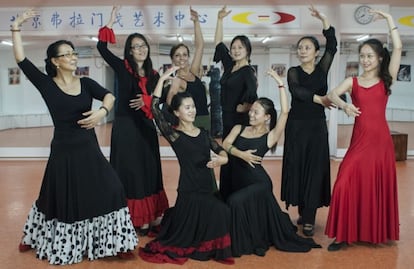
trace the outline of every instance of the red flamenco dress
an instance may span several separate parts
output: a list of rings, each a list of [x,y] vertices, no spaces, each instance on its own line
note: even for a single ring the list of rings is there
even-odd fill
[[[385,115],[386,106],[388,98],[383,80],[367,88],[358,85],[358,80],[354,77],[351,97],[354,105],[360,108],[361,115],[356,117],[350,146],[339,168],[337,179],[334,186],[325,233],[338,242],[367,242],[376,244],[399,239],[399,221],[397,187],[394,149]]]

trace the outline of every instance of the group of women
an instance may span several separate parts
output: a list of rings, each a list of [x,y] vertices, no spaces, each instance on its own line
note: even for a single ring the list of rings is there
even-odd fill
[[[55,127],[50,154],[39,196],[30,211],[19,250],[35,249],[39,258],[48,259],[51,264],[69,264],[80,262],[84,256],[91,260],[107,256],[130,258],[138,242],[136,232],[142,236],[154,231],[155,238],[139,249],[140,258],[150,262],[167,262],[181,264],[188,259],[213,260],[228,264],[234,263],[233,257],[249,254],[264,256],[271,245],[282,251],[305,252],[321,247],[312,238],[317,208],[330,205],[326,234],[335,240],[327,249],[333,251],[357,241],[376,243],[399,239],[398,206],[395,167],[392,143],[385,117],[385,106],[400,63],[402,45],[392,17],[381,11],[371,10],[374,15],[387,21],[393,43],[393,51],[391,56],[378,40],[365,41],[360,48],[360,61],[363,71],[360,76],[347,79],[328,94],[327,75],[337,49],[335,32],[325,16],[312,6],[310,14],[321,21],[326,42],[324,53],[317,62],[320,50],[318,40],[310,35],[298,40],[297,49],[300,65],[289,69],[287,79],[292,101],[289,109],[286,87],[277,73],[270,69],[267,73],[278,85],[281,111],[278,118],[273,101],[265,97],[257,98],[258,83],[254,69],[250,65],[251,47],[249,39],[243,35],[234,37],[228,49],[223,42],[223,20],[230,12],[224,7],[218,12],[214,61],[223,63],[224,71],[221,79],[223,132],[222,146],[203,127],[208,120],[204,85],[199,80],[204,44],[197,12],[190,8],[195,34],[195,52],[191,65],[189,48],[183,44],[174,45],[170,54],[173,66],[160,75],[153,69],[148,41],[142,34],[131,34],[126,40],[123,59],[118,58],[108,48],[108,42],[115,43],[115,36],[112,28],[119,7],[113,8],[109,22],[99,30],[98,51],[115,72],[119,83],[111,141],[110,163],[102,155],[93,129],[112,107],[115,99],[111,93],[89,78],[79,78],[73,75],[77,64],[77,55],[71,42],[63,40],[51,44],[47,50],[46,67],[47,75],[38,70],[24,55],[19,26],[37,14],[34,10],[28,10],[16,18],[11,27],[16,62],[43,97],[51,114]],[[324,108],[336,105],[356,119],[350,147],[340,167],[331,198],[329,148]],[[299,214],[298,224],[303,226],[303,236],[299,235],[288,214],[282,211],[273,193],[272,180],[261,164],[264,156],[269,150],[274,151],[278,141],[284,133],[285,139],[283,159],[281,198],[288,205],[298,206]],[[154,121],[175,152],[180,166],[176,203],[170,208],[163,186],[158,139]],[[221,167],[219,189],[211,170],[216,167]],[[350,92],[353,103],[349,105],[337,96]],[[92,110],[92,99],[103,100],[99,110]],[[166,111],[160,109],[160,103],[165,103]],[[384,148],[378,148],[378,140]]]

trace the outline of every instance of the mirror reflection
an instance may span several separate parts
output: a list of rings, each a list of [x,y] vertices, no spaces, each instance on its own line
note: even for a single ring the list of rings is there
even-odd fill
[[[0,44],[0,50],[2,61],[1,65],[0,116],[0,148],[15,147],[32,148],[48,147],[53,133],[52,123],[46,107],[39,94],[18,68],[14,61],[11,48]],[[414,101],[413,82],[411,78],[411,67],[414,56],[414,42],[411,37],[402,35],[404,50],[399,74],[397,79],[392,86],[392,94],[389,99],[386,113],[390,128],[393,132],[395,138],[404,144],[405,138],[408,151],[414,150],[414,140],[406,139],[414,136],[414,110],[412,105]],[[275,37],[269,37],[270,42],[263,44],[263,35],[249,35],[253,44],[252,63],[257,69],[259,85],[259,95],[275,98],[274,84],[265,75],[266,69],[271,66],[279,69],[283,75],[290,66],[299,65],[294,47],[296,42],[301,35],[294,35]],[[63,37],[73,41],[79,53],[78,69],[77,74],[81,76],[90,76],[112,91],[116,88],[116,79],[111,69],[105,63],[96,50],[96,41],[89,37],[73,36]],[[343,34],[338,34],[339,46],[339,52],[336,57],[336,66],[330,75],[330,89],[346,77],[357,75],[359,71],[357,35]],[[329,131],[335,134],[337,152],[332,152],[331,155],[343,156],[345,150],[348,146],[352,133],[353,119],[347,117],[343,111],[339,110],[335,112],[327,110],[327,122],[332,119],[329,114],[334,113],[337,125],[329,126]],[[171,62],[168,54],[172,45],[179,42],[176,36],[164,35],[163,43],[151,42],[151,52],[154,65],[160,72]],[[29,43],[26,47],[27,56],[44,69],[45,47],[53,41],[55,37],[44,37],[41,44],[31,47]],[[97,127],[96,131],[100,145],[104,147],[109,147],[110,143],[112,112],[102,124]],[[214,51],[214,45],[207,40],[202,68],[207,68],[213,65],[212,59]],[[111,50],[122,57],[123,51],[123,46],[126,35],[121,35]],[[191,35],[183,35],[184,43],[189,44],[190,50],[195,49]],[[388,44],[388,37],[384,35],[374,36],[381,40],[392,49],[392,44]],[[208,87],[211,78],[203,75],[203,80]],[[39,43],[40,37],[30,37],[31,42],[35,39]],[[351,102],[350,96],[343,96],[344,100]],[[321,40],[322,36],[316,36]],[[224,41],[230,43],[229,39]]]

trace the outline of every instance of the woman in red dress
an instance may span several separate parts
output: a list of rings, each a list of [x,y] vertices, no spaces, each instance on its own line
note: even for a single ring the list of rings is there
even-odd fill
[[[349,116],[355,117],[355,123],[349,148],[340,166],[334,188],[325,233],[330,237],[336,239],[328,247],[329,252],[339,250],[347,244],[360,241],[376,244],[399,239],[399,227],[398,204],[396,174],[394,149],[385,115],[387,101],[391,91],[390,87],[393,81],[397,76],[401,58],[402,45],[398,31],[390,14],[376,10],[371,10],[375,17],[386,19],[392,40],[393,46],[391,57],[388,51],[378,39],[370,39],[360,45],[359,54],[360,62],[363,72],[359,77],[349,77],[327,95],[329,99],[337,105]],[[352,96],[352,104],[348,104],[338,97],[347,92]]]

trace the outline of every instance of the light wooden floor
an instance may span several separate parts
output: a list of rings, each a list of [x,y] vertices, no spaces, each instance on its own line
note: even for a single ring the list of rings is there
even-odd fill
[[[336,253],[328,252],[326,248],[331,240],[324,235],[324,230],[327,213],[327,207],[318,211],[315,234],[314,239],[324,247],[320,249],[314,249],[307,253],[285,253],[272,248],[268,251],[265,257],[259,257],[252,255],[237,258],[233,266],[223,265],[213,261],[205,262],[189,261],[181,266],[167,264],[161,265],[148,263],[138,258],[128,261],[122,261],[115,258],[107,258],[95,261],[84,261],[78,264],[66,267],[79,269],[96,268],[103,269],[110,268],[125,269],[132,268],[136,269],[155,268],[179,268],[183,269],[192,268],[243,268],[314,269],[337,269],[360,268],[367,269],[371,268],[380,269],[414,269],[414,259],[413,255],[414,243],[414,197],[411,192],[414,188],[414,159],[403,162],[397,162],[398,177],[401,232],[400,241],[375,246],[366,244],[356,244]],[[37,161],[0,161],[0,218],[1,222],[0,229],[0,268],[9,269],[23,269],[57,268],[44,261],[38,260],[33,250],[23,253],[18,253],[17,246],[22,235],[22,228],[31,205],[37,197],[46,161],[41,160]],[[171,205],[175,203],[178,173],[178,163],[174,160],[164,160],[162,163],[165,188]],[[276,198],[280,197],[280,160],[265,160],[264,166],[273,178]],[[332,181],[334,181],[339,162],[332,160]],[[296,220],[297,216],[295,207],[288,210],[292,219]],[[149,239],[142,236],[139,245],[143,246]]]
[[[234,266],[223,265],[213,261],[205,262],[189,261],[181,266],[169,264],[153,264],[145,262],[138,258],[130,261],[122,261],[115,258],[107,258],[95,261],[84,261],[78,264],[66,267],[82,269],[91,268],[105,269],[110,268],[124,269],[131,268],[179,268],[183,269],[192,268],[253,268],[257,269],[266,268],[291,269],[346,269],[350,268],[377,269],[414,269],[413,251],[414,247],[414,197],[411,192],[414,188],[414,160],[408,160],[403,162],[397,162],[397,168],[399,188],[400,222],[400,241],[380,245],[356,244],[336,253],[327,252],[326,248],[332,240],[324,236],[324,230],[328,208],[322,208],[318,212],[314,239],[324,247],[320,249],[314,249],[308,253],[285,253],[272,248],[268,251],[265,257],[258,257],[253,255],[237,258]],[[0,269],[23,268],[37,269],[42,268],[57,268],[44,261],[36,259],[34,250],[23,253],[18,253],[17,246],[22,235],[22,228],[31,205],[37,197],[46,163],[46,160],[0,160],[0,212],[0,236],[1,240],[0,249]],[[52,130],[48,127],[44,128],[29,128],[21,132],[1,131],[0,137],[8,136],[8,146],[31,146],[31,138],[42,142],[42,146],[48,147]],[[162,165],[164,177],[164,185],[171,205],[175,203],[178,174],[178,163],[174,160],[163,160]],[[273,179],[275,197],[280,198],[280,182],[281,160],[265,160],[263,164]],[[110,125],[97,127],[99,141],[102,146],[109,145]],[[332,160],[332,186],[336,177],[339,162]],[[288,212],[294,221],[297,217],[296,208],[291,208]],[[138,246],[142,246],[150,239],[142,237]],[[165,141],[161,139],[159,144],[166,145]],[[0,138],[0,146],[5,141]]]

